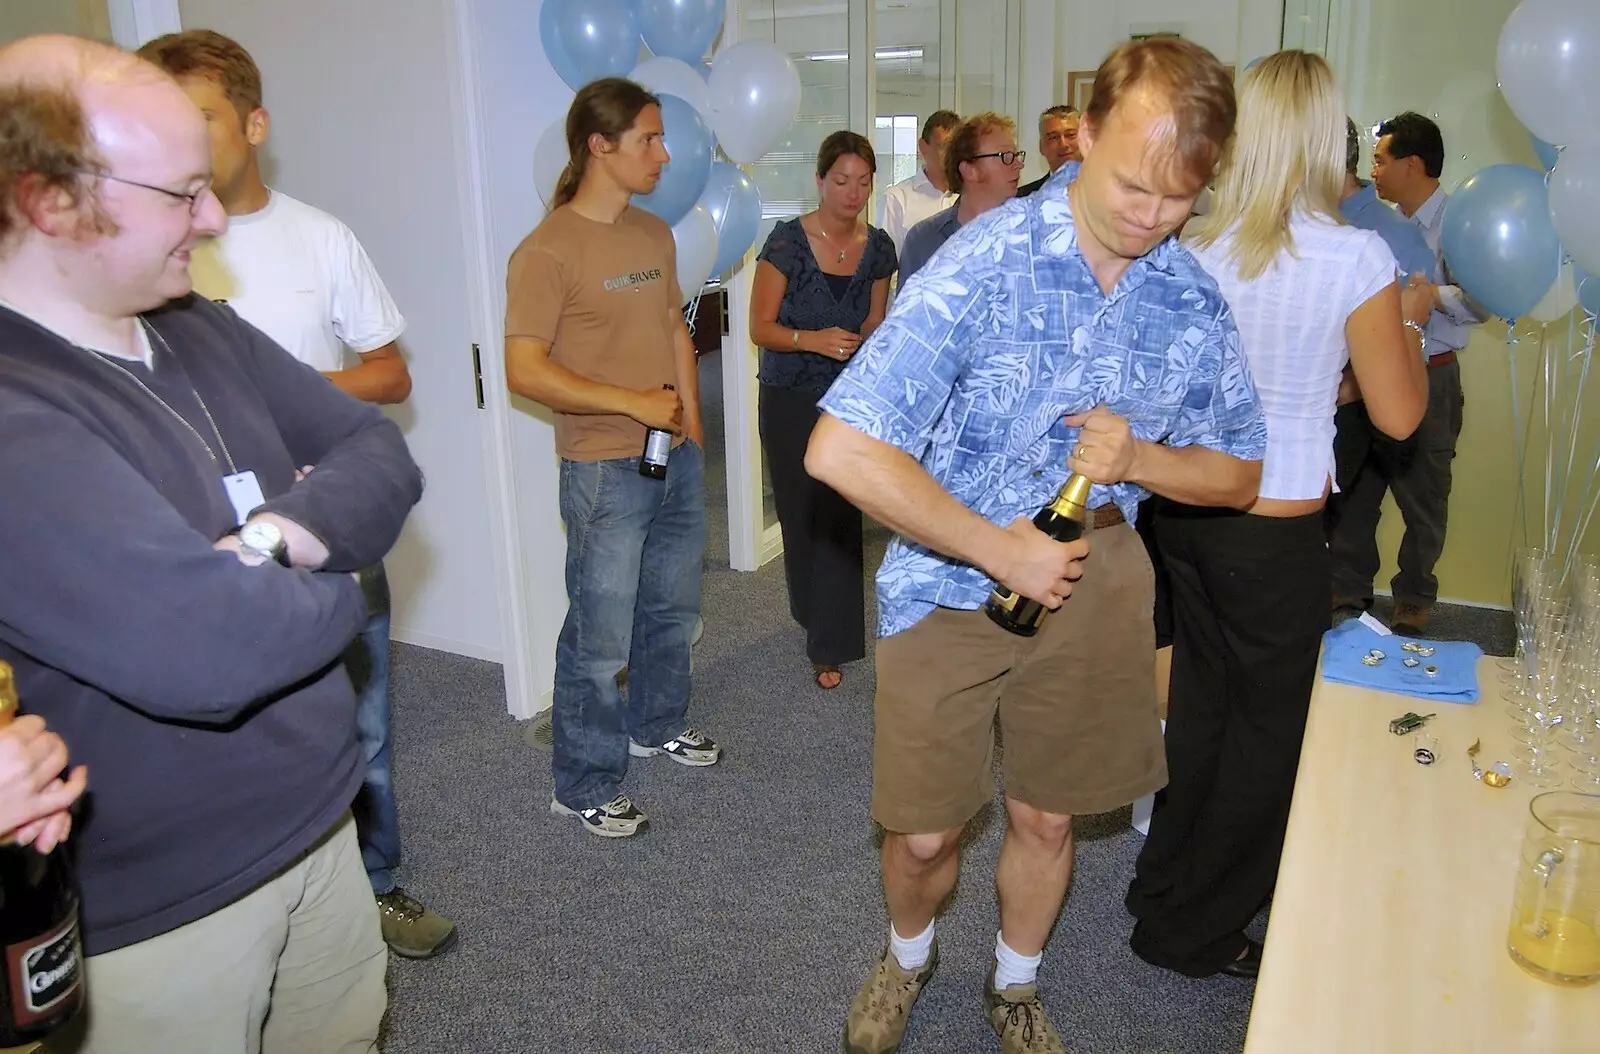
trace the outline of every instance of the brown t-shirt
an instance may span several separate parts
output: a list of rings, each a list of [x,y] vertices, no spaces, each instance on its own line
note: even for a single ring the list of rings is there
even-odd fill
[[[677,382],[673,341],[682,301],[676,278],[675,245],[667,223],[638,208],[628,207],[614,224],[590,220],[564,205],[550,213],[513,253],[508,267],[505,336],[535,339],[551,345],[551,361],[587,379],[636,390],[653,389]],[[647,428],[628,416],[555,413],[556,450],[563,459],[585,461],[637,457],[643,450]]]

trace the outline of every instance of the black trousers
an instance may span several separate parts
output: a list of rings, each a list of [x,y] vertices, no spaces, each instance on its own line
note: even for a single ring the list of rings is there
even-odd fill
[[[758,421],[784,544],[783,558],[792,618],[807,632],[807,655],[814,664],[835,666],[865,657],[866,652],[863,573],[863,526],[860,512],[833,489],[808,475],[804,467],[805,452],[818,416],[817,395],[763,384],[759,390]]]
[[[1157,515],[1156,532],[1172,585],[1175,638],[1166,735],[1169,784],[1157,797],[1149,834],[1139,855],[1126,903],[1137,919],[1130,945],[1146,961],[1196,977],[1215,973],[1245,950],[1244,929],[1270,896],[1276,880],[1322,633],[1329,627],[1330,577],[1321,513],[1288,519],[1253,516],[1232,511],[1165,504]]]
[[[1376,536],[1385,491],[1393,491],[1405,528],[1398,555],[1398,571],[1390,583],[1395,603],[1429,608],[1437,599],[1439,584],[1434,570],[1445,544],[1453,459],[1463,420],[1463,398],[1459,363],[1451,362],[1428,369],[1429,395],[1426,412],[1416,432],[1405,441],[1396,441],[1375,430],[1362,402],[1341,407],[1336,416],[1336,476],[1342,493],[1331,496],[1326,513],[1327,535],[1333,566],[1333,593],[1343,601],[1369,607],[1381,561]]]

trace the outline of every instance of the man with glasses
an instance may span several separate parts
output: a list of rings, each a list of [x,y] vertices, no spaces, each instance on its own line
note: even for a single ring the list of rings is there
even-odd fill
[[[246,50],[232,39],[210,30],[188,30],[151,40],[138,53],[172,75],[206,117],[212,152],[214,189],[229,217],[228,230],[195,246],[191,270],[196,292],[229,306],[304,363],[322,372],[335,386],[361,400],[382,404],[404,402],[411,388],[410,374],[396,343],[406,324],[356,236],[337,218],[264,185],[257,155],[270,130],[259,68]],[[369,601],[369,623],[346,654],[346,664],[360,695],[357,726],[367,773],[353,808],[362,854],[379,908],[385,941],[400,956],[426,959],[451,948],[458,937],[453,923],[409,896],[394,878],[401,854],[400,828],[392,775],[389,691],[390,595],[381,563],[362,573]]]
[[[1081,161],[1082,155],[1077,144],[1081,115],[1072,106],[1054,105],[1042,112],[1039,119],[1039,151],[1049,168],[1045,175],[1019,187],[1017,197],[1025,197],[1035,192],[1068,161]]]
[[[915,225],[907,234],[900,261],[899,280],[903,286],[962,225],[1017,195],[1017,182],[1027,154],[1017,149],[1014,121],[997,113],[985,112],[966,119],[947,142],[944,155],[944,176],[950,189],[959,195],[955,204]]]
[[[421,491],[421,477],[393,423],[304,366],[230,310],[192,294],[188,266],[197,242],[224,231],[228,219],[210,187],[212,160],[204,116],[166,74],[139,58],[98,43],[61,36],[27,38],[0,49],[0,381],[0,588],[0,658],[13,664],[26,708],[46,720],[90,778],[76,843],[88,1007],[61,1048],[84,1054],[299,1052],[373,1050],[385,1005],[385,950],[350,811],[363,771],[356,732],[356,696],[339,657],[367,619],[357,574],[388,551]],[[317,471],[297,482],[296,467],[314,463]]]

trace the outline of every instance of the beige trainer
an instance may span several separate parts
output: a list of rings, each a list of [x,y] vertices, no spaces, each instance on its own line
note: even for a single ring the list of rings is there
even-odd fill
[[[394,953],[406,958],[425,959],[439,955],[453,947],[457,939],[457,932],[453,922],[428,908],[410,896],[402,889],[397,887],[389,893],[376,895],[383,939]]]
[[[893,1054],[898,1051],[906,1029],[911,1009],[923,988],[934,972],[938,961],[938,946],[935,938],[927,963],[918,971],[907,971],[901,968],[887,947],[879,961],[858,992],[849,1010],[844,1031],[844,1049],[847,1054]]]
[[[1000,1038],[1003,1054],[1068,1054],[1062,1038],[1049,1022],[1037,992],[1037,984],[1013,985],[997,993],[994,987],[995,968],[991,967],[984,991],[984,1007],[991,1026]]]

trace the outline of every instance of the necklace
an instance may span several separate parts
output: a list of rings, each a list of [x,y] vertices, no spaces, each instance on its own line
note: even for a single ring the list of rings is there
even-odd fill
[[[837,242],[830,236],[823,225],[819,217],[816,222],[818,231],[822,236],[833,248],[838,249],[836,263],[842,263],[847,255],[847,250],[839,247]]]
[[[164,409],[197,440],[214,463],[218,462],[217,454],[197,429],[180,413],[163,399],[130,370],[105,353],[94,349],[84,348],[96,359],[116,369]],[[238,470],[219,428],[198,390],[190,380],[190,387],[217,441],[230,473],[237,474]],[[157,341],[182,372],[182,367],[164,338],[141,316],[139,322],[147,338],[152,337]]]

